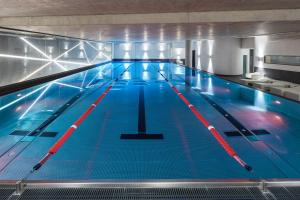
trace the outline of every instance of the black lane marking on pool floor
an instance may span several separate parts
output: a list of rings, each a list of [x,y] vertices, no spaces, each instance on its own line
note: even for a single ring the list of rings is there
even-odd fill
[[[143,86],[139,86],[139,94],[138,113],[138,133],[136,134],[121,134],[120,139],[140,139],[144,140],[149,139],[163,139],[163,134],[147,134],[146,129],[146,120],[145,107],[144,92],[144,88]]]
[[[25,136],[30,135],[28,134],[32,132],[28,130],[15,130],[11,133],[10,134],[10,135],[19,136]],[[54,137],[59,133],[57,132],[46,132],[48,131],[44,132],[39,136],[42,137]]]
[[[261,129],[253,130],[251,131],[249,130],[236,119],[230,114],[208,97],[206,95],[202,94],[200,95],[211,105],[228,120],[234,126],[239,130],[237,131],[228,131],[224,132],[226,136],[232,137],[235,136],[244,136],[248,138],[248,139],[252,141],[256,141],[260,140],[255,136],[259,135],[263,135],[270,134],[267,130]]]
[[[56,136],[56,132],[43,132],[43,130],[59,116],[70,106],[78,99],[82,96],[83,92],[81,92],[77,95],[76,95],[66,103],[62,106],[47,119],[35,129],[33,131],[21,130],[17,130],[13,131],[10,135],[15,135],[20,134],[18,135],[23,137],[13,145],[10,148],[0,155],[0,172],[5,169],[6,166],[11,162],[26,148],[32,143],[35,138],[39,136],[42,137],[54,137]],[[21,134],[26,134],[24,135]]]
[[[57,137],[55,136],[59,133],[57,132],[51,132],[53,131],[50,132],[46,131],[44,132],[39,136],[42,137]]]
[[[14,130],[14,131],[9,134],[9,135],[20,136],[24,136],[28,135],[31,131],[27,130]]]
[[[226,136],[230,137],[243,136],[240,132],[241,131],[226,131],[224,132]],[[257,130],[250,130],[256,135],[266,135],[270,134],[269,132],[263,129],[259,129]],[[244,134],[244,136],[252,136],[252,134],[250,135]]]
[[[257,135],[263,135],[270,134],[267,130],[261,129],[253,130],[251,131],[249,130],[236,119],[234,117],[208,97],[206,95],[202,94],[200,89],[192,89],[200,95],[211,105],[228,120],[232,125],[238,129],[238,131],[228,131],[224,132],[225,135],[230,137],[235,136],[242,136],[246,137],[251,141],[259,141],[259,139],[257,137]],[[189,82],[184,81],[187,85],[191,86]],[[183,80],[182,78],[178,76],[181,80]]]

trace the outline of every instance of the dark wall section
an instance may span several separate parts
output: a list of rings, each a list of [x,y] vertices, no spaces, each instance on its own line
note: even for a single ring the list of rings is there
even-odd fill
[[[175,63],[178,61],[175,59],[114,59],[111,61],[120,62],[127,62],[125,61],[130,62],[171,62]],[[184,65],[185,63],[185,59],[180,59],[180,60]]]
[[[264,71],[267,77],[272,78],[278,80],[286,81],[300,84],[300,72],[289,71],[281,70],[274,69],[264,68]],[[255,67],[255,71],[258,71],[258,67]]]

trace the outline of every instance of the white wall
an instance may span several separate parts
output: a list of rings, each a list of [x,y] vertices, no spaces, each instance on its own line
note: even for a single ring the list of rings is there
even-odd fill
[[[241,40],[236,38],[224,37],[219,37],[212,40],[206,40],[194,41],[193,47],[196,51],[196,62],[197,68],[213,73],[217,74],[226,75],[238,75],[242,74],[242,57],[243,53],[241,47]],[[147,52],[145,49],[145,43],[114,43],[114,59],[162,59],[161,53],[163,53],[165,59],[169,58],[174,59],[185,59],[185,41],[180,41],[178,42],[168,43],[164,43],[164,51],[160,51],[160,47],[161,43],[147,43],[148,45]],[[145,57],[145,52],[148,54]]]
[[[174,42],[172,43],[171,58],[174,59],[178,60],[185,59],[185,42],[183,41],[179,41],[181,42]]]
[[[242,57],[241,40],[236,38],[224,37],[219,37],[212,40],[202,40],[198,41],[196,45],[197,57],[197,68],[213,73],[217,74],[226,75],[238,75],[242,74]]]
[[[115,43],[114,46],[114,59],[166,59],[170,58],[171,54],[170,49],[170,44],[168,43]]]
[[[266,36],[255,37],[255,53],[256,51],[255,65],[263,70],[263,68],[267,68],[274,69],[290,71],[300,72],[300,66],[279,65],[273,64],[265,64],[263,61],[263,57],[266,55],[285,55],[300,56],[300,39],[288,39],[274,40],[276,41],[271,40]]]
[[[243,38],[241,42],[242,43],[241,46],[243,49],[254,49],[255,47],[255,38],[253,37],[249,38]]]

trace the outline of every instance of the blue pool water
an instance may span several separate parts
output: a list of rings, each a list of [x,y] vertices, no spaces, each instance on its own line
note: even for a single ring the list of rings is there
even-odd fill
[[[204,179],[241,179],[300,178],[300,104],[230,82],[206,73],[189,69],[169,63],[114,62],[48,83],[4,96],[0,98],[0,142],[0,180],[19,180],[25,178],[29,180],[98,180],[185,179],[189,180]],[[252,166],[253,172],[246,171],[231,157],[226,152],[208,130],[194,115],[167,83],[160,73],[167,77],[216,129],[235,150],[242,159]],[[124,72],[111,90],[94,110],[55,154],[37,171],[30,173],[33,166],[47,153],[49,149],[79,117],[103,92],[114,79]],[[148,134],[162,134],[163,138],[150,140],[142,139],[121,139],[121,134],[138,134],[142,129]],[[251,134],[241,134],[237,136],[229,136],[224,133],[238,130],[237,121],[246,131],[250,130]],[[52,137],[43,137],[39,135],[44,131],[57,133]],[[41,124],[55,115],[55,119],[45,126],[44,130],[40,128]],[[253,134],[252,130],[267,130],[267,134]],[[11,135],[16,130],[23,131],[17,135]],[[57,114],[57,112],[64,107],[63,111]],[[74,102],[68,102],[75,97]],[[143,101],[140,100],[143,93]]]

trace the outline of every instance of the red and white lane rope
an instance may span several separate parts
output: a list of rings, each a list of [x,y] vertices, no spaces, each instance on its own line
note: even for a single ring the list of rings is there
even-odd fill
[[[213,125],[211,125],[209,121],[206,120],[196,108],[196,107],[189,102],[184,96],[160,71],[158,71],[160,75],[164,78],[169,85],[175,92],[180,98],[188,107],[196,117],[210,132],[214,137],[227,153],[229,155],[235,159],[240,165],[248,171],[252,171],[252,167],[242,160],[236,152],[229,144],[221,135],[216,129]]]
[[[117,78],[111,83],[99,97],[95,100],[93,104],[91,104],[89,108],[71,125],[68,129],[57,141],[48,151],[46,155],[33,167],[33,171],[35,171],[42,167],[52,155],[56,153],[60,148],[67,140],[73,133],[81,124],[87,117],[96,107],[103,99],[109,92],[113,86],[114,83],[120,79]],[[122,73],[120,74],[120,78],[124,73],[126,71],[127,71],[129,67]]]

